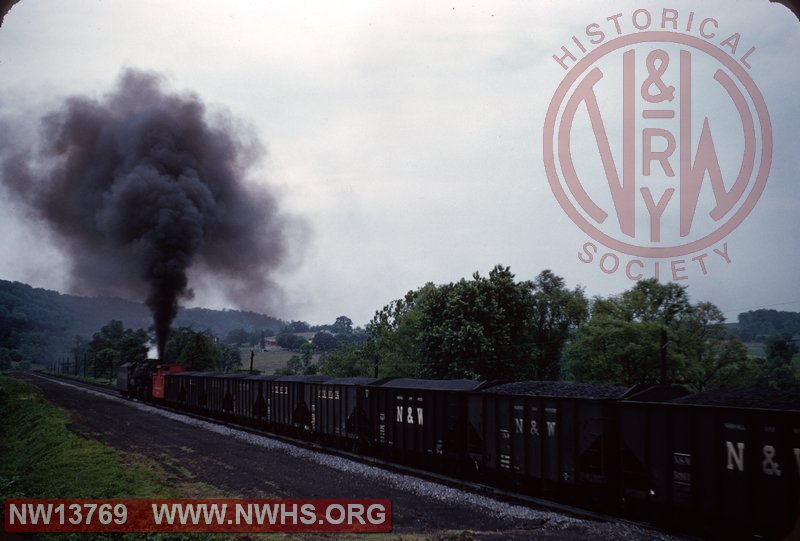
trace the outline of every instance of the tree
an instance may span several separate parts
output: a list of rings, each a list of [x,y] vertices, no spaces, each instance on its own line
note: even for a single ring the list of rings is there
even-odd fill
[[[106,375],[111,377],[119,365],[144,359],[147,355],[149,338],[147,332],[141,329],[135,331],[131,329],[124,329],[122,322],[117,320],[112,320],[93,336],[87,347],[87,352],[91,365],[90,369],[95,376]]]
[[[685,359],[676,346],[676,332],[684,317],[693,309],[684,287],[674,283],[662,284],[654,279],[639,280],[630,290],[606,299],[596,298],[593,303],[591,319],[578,330],[566,353],[569,372],[579,381],[589,381],[624,384],[637,383],[655,383],[665,376],[673,381],[685,379]],[[619,363],[625,369],[620,373],[620,367],[612,366],[614,359],[610,352],[621,348]],[[599,347],[605,354],[592,359],[591,355],[598,353]]]
[[[113,374],[115,367],[119,366],[119,356],[116,350],[109,348],[105,348],[93,353],[92,359],[93,369],[93,375],[96,377],[107,375],[110,379]]]
[[[766,355],[767,359],[771,359],[776,361],[780,361],[787,364],[791,363],[793,356],[798,353],[798,346],[793,342],[787,340],[781,336],[776,335],[772,335],[768,337],[766,344]]]
[[[361,353],[365,358],[367,363],[378,364],[379,376],[419,377],[421,373],[421,361],[423,354],[420,341],[420,325],[423,300],[437,289],[435,285],[429,283],[415,291],[409,291],[403,298],[393,301],[377,312],[366,328],[368,342],[361,347]]]
[[[238,328],[232,330],[228,333],[223,341],[224,344],[234,345],[255,346],[261,339],[261,332],[250,332],[242,328]]]
[[[84,337],[80,336],[74,336],[73,346],[70,351],[74,361],[77,363],[87,357],[89,350],[89,344]]]
[[[356,377],[358,376],[369,377],[374,375],[374,367],[368,347],[358,346],[348,342],[343,342],[334,349],[321,357],[319,363],[319,373],[334,377]]]
[[[119,344],[119,355],[121,363],[134,362],[146,358],[148,353],[148,349],[147,345],[149,341],[149,337],[146,331],[139,329],[135,331],[129,329],[125,331]]]
[[[0,348],[0,370],[8,369],[12,367],[12,363],[19,363],[22,359],[22,355],[17,351],[12,349],[4,348]]]
[[[352,324],[352,320],[346,316],[340,316],[336,318],[335,323],[331,326],[331,330],[333,334],[337,334],[348,335],[352,333],[353,329]]]
[[[234,371],[240,368],[242,362],[240,348],[230,345],[224,344],[219,347],[222,355],[221,362],[223,372],[229,372]]]
[[[497,265],[484,277],[477,272],[469,279],[442,285],[428,284],[392,302],[376,313],[367,326],[369,350],[364,347],[361,353],[378,362],[379,375],[442,378],[519,379],[532,377],[554,378],[559,376],[561,351],[565,342],[577,325],[587,317],[588,303],[581,288],[567,290],[563,279],[548,271],[542,272],[535,281],[517,281],[508,267]]]
[[[312,343],[317,350],[325,352],[333,350],[337,346],[338,342],[337,338],[329,332],[319,331],[314,336],[312,339]]]
[[[695,305],[685,312],[675,334],[675,345],[683,355],[685,360],[684,379],[700,392],[706,388],[733,387],[743,385],[742,375],[751,372],[753,367],[748,358],[746,349],[739,339],[729,333],[725,326],[725,317],[716,306],[708,302],[703,302]]]
[[[288,360],[285,368],[276,370],[275,375],[312,375],[318,373],[318,366],[311,362],[313,355],[313,345],[307,342],[301,349],[302,355],[294,355]]]
[[[670,381],[685,384],[697,390],[720,387],[746,385],[748,375],[755,374],[755,367],[747,357],[743,344],[725,329],[725,319],[718,307],[706,302],[692,304],[684,287],[673,283],[661,284],[654,280],[642,280],[629,290],[617,296],[595,299],[592,305],[591,319],[579,328],[574,338],[564,352],[568,371],[577,381],[612,383],[627,385],[638,383],[657,383],[665,376]]]
[[[309,341],[301,336],[290,333],[281,333],[276,338],[277,345],[283,348],[295,351],[298,351]]]
[[[766,353],[766,359],[761,361],[758,376],[758,383],[767,386],[778,389],[790,389],[800,387],[800,380],[792,365],[792,358],[798,351],[797,345],[777,335],[772,335],[767,338]]]
[[[430,290],[422,299],[420,306],[419,339],[422,352],[422,375],[435,378],[512,379],[529,370],[535,351],[531,333],[532,295],[530,282],[516,282],[509,268],[498,265],[484,278],[476,272],[470,281],[465,279]]]
[[[195,335],[195,331],[189,327],[179,327],[171,330],[165,347],[164,358],[161,362],[174,363],[178,362],[181,357],[182,353],[185,348]]]
[[[588,318],[589,304],[582,288],[577,287],[573,290],[567,290],[563,278],[557,276],[548,269],[538,275],[532,284],[533,300],[531,323],[532,327],[533,341],[536,347],[534,366],[531,375],[537,380],[558,379],[561,375],[561,354],[565,343],[573,331]]]
[[[125,333],[125,330],[122,322],[118,320],[112,320],[101,328],[98,332],[94,334],[89,346],[91,352],[96,353],[102,350],[107,349],[116,350],[121,342]]]
[[[590,321],[579,328],[574,339],[565,350],[565,358],[568,371],[578,382],[595,382],[628,385],[647,382],[654,383],[659,376],[659,337],[661,326],[655,322],[628,321],[601,313],[593,316]]]
[[[639,280],[632,288],[621,295],[621,301],[620,305],[626,318],[631,320],[657,322],[668,327],[676,324],[692,309],[687,292],[685,287],[675,283],[663,284],[654,279]]]
[[[295,333],[310,332],[310,326],[307,322],[303,321],[294,321],[294,320],[287,324],[281,332],[284,333]]]
[[[208,370],[214,371],[222,368],[223,357],[222,352],[204,332],[195,332],[181,352],[179,359],[179,363],[187,366],[191,370],[207,371]]]

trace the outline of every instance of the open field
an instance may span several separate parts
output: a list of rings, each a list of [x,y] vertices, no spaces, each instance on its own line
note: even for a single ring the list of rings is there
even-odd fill
[[[766,357],[766,343],[762,342],[744,342],[749,357]],[[800,353],[793,355],[792,360],[794,364],[800,363]]]
[[[747,349],[747,353],[749,357],[764,357],[765,355],[766,344],[762,342],[744,342],[744,344]]]
[[[256,348],[254,352],[254,369],[259,371],[264,375],[270,375],[274,374],[275,370],[285,367],[288,360],[294,355],[299,355],[299,353],[287,350],[276,348],[265,351]],[[250,348],[240,348],[242,363],[242,369],[249,370],[251,350]],[[312,355],[312,363],[316,363],[319,359],[319,354]]]

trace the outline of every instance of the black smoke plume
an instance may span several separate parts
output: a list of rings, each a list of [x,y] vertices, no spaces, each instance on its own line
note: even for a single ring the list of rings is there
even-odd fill
[[[215,283],[221,293],[240,307],[263,311],[278,292],[268,276],[283,260],[294,221],[279,213],[275,197],[259,184],[244,182],[263,151],[248,131],[223,112],[211,112],[195,94],[168,92],[157,74],[127,69],[120,77],[116,87],[101,99],[79,96],[68,97],[60,108],[42,117],[39,137],[23,151],[7,152],[2,164],[2,183],[33,210],[33,215],[46,224],[71,262],[72,291],[88,294],[112,294],[144,297],[153,315],[159,358],[163,358],[164,346],[181,298],[190,298],[189,276],[198,276]]]

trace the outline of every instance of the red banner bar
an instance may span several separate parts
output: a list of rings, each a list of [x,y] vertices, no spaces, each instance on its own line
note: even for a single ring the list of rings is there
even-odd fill
[[[84,500],[70,499],[12,499],[5,502],[5,531],[10,532],[236,532],[245,533],[282,532],[391,532],[391,502],[387,499],[293,499],[271,500],[215,499],[189,499],[183,500],[143,499]]]

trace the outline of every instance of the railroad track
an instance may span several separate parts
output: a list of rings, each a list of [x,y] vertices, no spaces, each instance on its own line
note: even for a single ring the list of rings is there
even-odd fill
[[[278,434],[214,418],[204,416],[152,402],[135,399],[123,399],[117,388],[111,385],[43,373],[28,373],[40,378],[84,388],[105,394],[115,398],[145,405],[152,408],[263,437],[268,438],[314,452],[342,458],[388,471],[409,476],[500,501],[507,504],[531,507],[537,510],[554,512],[585,520],[622,524],[655,532],[671,537],[677,535],[650,523],[632,520],[543,498],[528,495],[413,467],[322,445],[283,434]],[[684,534],[680,534],[682,539],[694,539]]]

